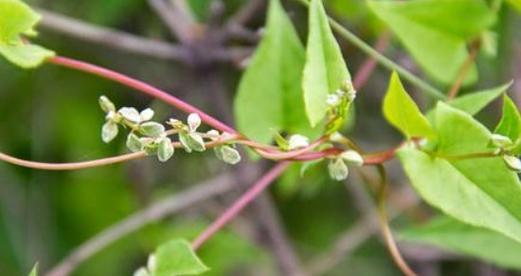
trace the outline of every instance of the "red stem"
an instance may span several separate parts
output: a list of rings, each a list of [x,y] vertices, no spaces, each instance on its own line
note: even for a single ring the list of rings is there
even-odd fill
[[[261,178],[245,193],[236,201],[207,228],[192,242],[192,248],[196,250],[205,242],[236,216],[239,212],[253,200],[273,182],[277,177],[281,175],[290,164],[290,162],[279,162]]]
[[[143,82],[117,72],[91,64],[84,62],[60,56],[57,56],[47,60],[54,64],[93,74],[104,78],[112,80],[145,93],[151,96],[159,99],[188,113],[197,113],[201,118],[201,120],[213,128],[233,134],[237,134],[236,130],[220,121],[205,113],[199,109],[171,95],[168,93]]]

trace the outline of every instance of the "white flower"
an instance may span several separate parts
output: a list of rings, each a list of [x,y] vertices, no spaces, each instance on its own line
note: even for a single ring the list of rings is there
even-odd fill
[[[347,166],[341,158],[337,158],[335,159],[330,161],[328,165],[328,170],[330,175],[332,179],[339,181],[344,180],[347,178],[349,171]]]
[[[195,132],[200,125],[201,124],[201,120],[200,116],[196,113],[191,113],[188,117],[187,122],[189,129],[190,132]]]
[[[291,136],[290,136],[288,144],[288,149],[291,150],[302,148],[309,146],[309,139],[302,135],[296,134]]]
[[[128,107],[124,107],[120,109],[119,109],[118,113],[125,119],[133,123],[139,123],[141,122],[141,118],[140,113],[136,110],[138,109]]]
[[[352,164],[358,166],[362,166],[364,162],[363,157],[357,152],[353,150],[349,150],[342,152],[340,155],[341,158],[349,164]]]
[[[331,107],[335,107],[340,104],[341,99],[340,98],[337,94],[328,94],[327,96],[326,103]]]

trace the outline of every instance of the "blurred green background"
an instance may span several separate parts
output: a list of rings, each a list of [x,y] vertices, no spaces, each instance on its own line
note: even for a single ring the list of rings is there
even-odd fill
[[[70,172],[52,172],[29,170],[0,162],[0,275],[26,275],[35,262],[39,262],[42,271],[46,271],[82,243],[112,224],[168,195],[177,193],[223,172],[235,169],[217,161],[211,153],[189,155],[177,150],[175,157],[164,165],[153,158],[99,168]],[[108,145],[101,142],[100,129],[105,117],[97,105],[97,98],[104,93],[119,106],[153,107],[160,118],[185,116],[163,104],[123,87],[96,77],[47,64],[35,70],[23,71],[0,59],[0,151],[25,159],[53,162],[67,162],[100,158],[126,152],[122,137]],[[224,120],[230,121],[230,106],[242,69],[233,64],[220,62],[195,66],[127,52],[94,43],[79,40],[47,28],[41,28],[38,42],[60,54],[108,67],[158,86]],[[293,168],[270,190],[282,223],[305,268],[320,254],[327,254],[342,234],[359,221],[361,214],[356,198],[344,184],[329,180],[324,168],[313,168],[305,179],[298,178],[298,168]],[[114,243],[79,266],[73,275],[130,275],[137,268],[145,264],[147,255],[160,243],[173,237],[193,237],[239,194],[232,192],[150,225]],[[88,1],[34,0],[28,4],[88,22],[147,37],[178,43],[145,0],[92,0]],[[200,256],[213,269],[207,275],[278,275],[277,262],[263,238],[240,229],[255,226],[256,218],[249,209],[240,219],[205,245]],[[521,20],[514,10],[504,7],[501,12],[501,19],[495,28],[499,36],[498,56],[494,58],[479,57],[480,81],[465,91],[472,91],[500,84],[511,79],[521,79]],[[357,101],[355,124],[349,131],[366,149],[376,150],[388,148],[399,141],[398,133],[385,123],[381,115],[380,103],[389,75],[388,71],[378,67]],[[378,237],[374,236],[356,247],[349,256],[340,256],[340,261],[322,274],[327,275],[400,275]],[[384,28],[368,12],[363,1],[351,0],[327,0],[326,4],[331,14],[366,41],[373,43]],[[509,273],[470,258],[449,258],[411,260],[414,267],[428,275],[505,275],[484,273]],[[189,0],[192,12],[202,24],[213,19],[219,27],[247,1],[231,0],[222,1]],[[392,225],[398,228],[427,220],[433,211],[420,204],[404,213]],[[306,10],[292,1],[283,2],[302,36],[306,28]],[[351,73],[355,72],[366,57],[357,49],[340,39]],[[393,42],[385,54],[416,72],[416,67],[397,43]],[[498,105],[493,105],[478,116],[488,125],[494,124],[499,116]],[[266,8],[261,8],[248,22],[247,27],[254,32],[262,27]],[[389,165],[394,184],[398,187],[407,182],[395,163]],[[416,98],[425,108],[431,102],[411,87]],[[230,45],[250,47],[256,43],[237,40]],[[216,1],[225,10],[212,19]],[[247,164],[265,170],[270,164],[258,162]],[[346,185],[359,185],[360,177],[352,176]],[[521,95],[512,94],[519,104]]]

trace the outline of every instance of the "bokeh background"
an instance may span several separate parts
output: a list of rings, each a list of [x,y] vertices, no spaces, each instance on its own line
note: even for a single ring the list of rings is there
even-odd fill
[[[161,199],[177,194],[225,174],[234,182],[234,188],[154,222],[118,240],[79,265],[72,275],[129,275],[146,262],[146,257],[160,243],[174,237],[192,238],[248,186],[260,172],[264,171],[272,164],[261,161],[246,161],[237,168],[218,162],[211,152],[190,155],[178,150],[173,159],[163,164],[152,158],[99,168],[68,172],[38,171],[0,163],[0,275],[26,275],[36,261],[42,271],[47,271],[80,245],[106,228]],[[157,53],[144,51],[140,53],[119,48],[111,36],[96,40],[82,33],[68,34],[51,21],[58,15],[65,15],[70,19],[176,45],[181,44],[147,0],[32,0],[26,2],[45,11],[37,42],[61,54],[108,67],[153,84],[233,125],[232,104],[237,85],[250,51],[254,48],[262,30],[266,8],[265,1],[215,0],[187,0],[192,16],[203,30],[196,44],[181,46],[192,55],[183,60],[158,57]],[[201,249],[201,258],[213,269],[206,275],[285,275],[282,244],[291,245],[299,259],[300,269],[319,275],[399,275],[368,215],[371,209],[362,181],[376,177],[373,171],[353,172],[345,183],[331,181],[324,167],[319,166],[300,179],[298,168],[293,168],[280,179],[264,197]],[[51,65],[45,65],[35,70],[23,71],[0,59],[0,151],[25,159],[53,162],[67,162],[100,158],[126,152],[123,137],[108,145],[101,142],[100,129],[105,118],[96,101],[100,95],[107,95],[119,106],[152,107],[157,111],[156,119],[186,116],[157,101],[124,87],[99,78]],[[499,34],[498,55],[494,58],[479,56],[480,82],[462,91],[473,91],[501,84],[511,79],[518,79],[510,93],[517,102],[521,103],[521,16],[506,5],[494,30]],[[383,120],[380,105],[390,73],[378,66],[358,96],[353,123],[345,131],[369,151],[385,150],[399,142],[400,136]],[[421,275],[515,275],[515,271],[509,271],[469,258],[427,247],[403,243],[405,257]],[[426,221],[436,213],[417,200],[396,162],[387,163],[393,185],[389,203],[396,216],[391,225],[397,230]],[[362,0],[326,0],[329,13],[372,45],[384,31],[384,26],[369,13]],[[292,1],[282,1],[303,39],[306,31],[306,9]],[[394,39],[384,53],[418,74],[423,74]],[[340,40],[350,70],[353,75],[366,59],[365,55],[352,45]],[[241,28],[230,31],[226,23],[251,2],[260,2]],[[478,116],[488,127],[496,123],[500,112],[497,101]],[[205,53],[208,48],[241,49],[231,58],[209,59]],[[433,103],[411,86],[410,90],[425,111]]]

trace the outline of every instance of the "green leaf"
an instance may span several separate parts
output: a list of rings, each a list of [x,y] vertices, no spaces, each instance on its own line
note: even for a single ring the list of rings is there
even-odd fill
[[[521,213],[518,208],[521,204],[521,186],[517,175],[508,168],[500,157],[496,157],[464,159],[444,159],[440,157],[435,157],[413,148],[404,148],[399,151],[398,155],[412,184],[418,192],[428,203],[449,215],[469,224],[497,231],[521,243]],[[436,156],[454,156],[472,153],[490,152],[489,146],[491,133],[482,125],[469,115],[446,104],[439,103],[436,110],[436,122],[435,126],[438,140]]]
[[[48,50],[40,46],[28,44],[22,40],[21,35],[33,35],[36,33],[33,28],[40,18],[40,16],[30,9],[27,5],[20,1],[16,0],[0,0],[0,55],[4,56],[9,61],[23,68],[30,68],[38,66],[46,59],[54,56],[54,52]]]
[[[393,72],[390,80],[388,89],[383,101],[383,112],[385,117],[391,124],[402,132],[407,138],[416,137],[433,137],[434,133],[428,120],[423,115],[413,100],[405,90],[401,82],[397,73]]]
[[[305,119],[304,103],[301,85],[301,74],[304,63],[304,49],[288,17],[278,0],[270,0],[266,29],[262,40],[240,82],[234,108],[238,128],[246,136],[259,142],[267,143],[271,141],[273,131],[284,131],[303,134],[309,136],[314,136],[319,129],[313,131]]]
[[[495,21],[495,15],[482,0],[417,0],[404,2],[394,1],[369,1],[368,3],[373,12],[388,25],[422,68],[434,79],[445,84],[451,84],[456,78],[457,74],[468,55],[466,45],[468,41],[478,36],[483,31],[490,27]],[[477,70],[473,65],[465,83],[474,82],[477,78]]]
[[[33,267],[28,276],[38,276],[38,263],[36,263]]]
[[[198,275],[210,269],[204,265],[192,249],[190,243],[185,240],[176,239],[166,243],[158,247],[154,254],[155,258],[155,264],[152,271],[152,276],[164,276],[187,275]]]
[[[303,73],[303,78],[302,82],[307,116],[312,126],[316,126],[325,116],[328,106],[326,102],[328,94],[340,89],[343,83],[351,80],[351,78],[342,55],[340,48],[332,32],[321,0],[311,0],[309,7],[309,31],[306,50],[306,61]]]
[[[508,3],[513,7],[520,13],[521,13],[521,0],[507,0]]]
[[[475,115],[494,100],[505,92],[512,84],[512,82],[500,86],[482,91],[472,93],[457,98],[450,102],[449,103],[450,105],[467,113],[471,115]]]
[[[503,114],[501,119],[499,123],[494,132],[505,136],[510,138],[516,145],[511,152],[517,155],[521,153],[521,117],[518,109],[514,102],[507,96],[505,94],[503,105]]]
[[[511,269],[521,269],[521,244],[494,231],[466,224],[449,217],[444,216],[435,219],[420,227],[408,229],[401,233],[400,238],[404,240],[432,245],[457,253],[476,257],[495,264],[499,266]]]

